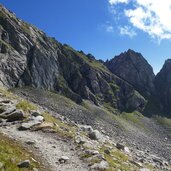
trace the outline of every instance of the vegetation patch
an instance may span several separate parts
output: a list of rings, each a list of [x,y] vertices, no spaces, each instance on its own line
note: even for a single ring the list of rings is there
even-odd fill
[[[73,126],[69,125],[65,123],[64,123],[58,119],[54,117],[50,114],[47,112],[43,112],[42,114],[46,122],[53,123],[54,125],[53,130],[54,128],[55,133],[56,131],[58,135],[62,137],[70,138],[74,138],[75,136],[76,128]]]
[[[12,100],[17,99],[19,98],[12,93],[3,87],[0,87],[0,95],[1,97],[5,97],[11,100],[14,99]]]
[[[110,154],[107,154],[103,152],[108,148],[104,146],[100,149],[100,154],[101,152],[104,156],[106,160],[109,164],[109,169],[108,167],[107,171],[113,171],[121,169],[119,170],[124,171],[124,170],[128,171],[132,171],[133,167],[134,168],[136,167],[132,165],[129,163],[129,157],[127,155],[115,148],[113,148],[110,152]]]
[[[21,109],[25,112],[28,113],[32,110],[36,110],[37,108],[37,107],[26,100],[22,100],[19,102],[18,103],[16,106],[17,109]]]
[[[140,124],[142,124],[141,121],[142,117],[143,119],[143,115],[140,113],[136,111],[135,112],[129,113],[124,112],[119,116],[121,117],[128,121],[131,121],[133,123],[142,125]]]
[[[171,118],[163,117],[159,116],[155,116],[154,119],[161,125],[166,127],[170,127],[171,129]]]
[[[2,134],[0,134],[0,170],[3,171],[32,171],[34,167],[35,168],[42,170],[45,170],[41,168],[40,163],[33,160],[34,156],[19,145],[19,143],[12,140],[8,138]],[[29,168],[25,169],[18,168],[17,164],[24,160],[29,160],[31,161],[31,165]]]

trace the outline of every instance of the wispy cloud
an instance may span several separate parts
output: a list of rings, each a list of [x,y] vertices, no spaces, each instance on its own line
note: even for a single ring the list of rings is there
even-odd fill
[[[126,17],[127,18],[129,27],[137,28],[147,33],[153,38],[157,38],[158,40],[167,39],[171,39],[171,0],[122,0],[108,0],[110,5],[114,7],[118,5],[119,4],[126,4],[125,9],[122,9],[124,13],[124,17]],[[128,5],[131,4],[133,5]]]
[[[122,35],[126,35],[130,37],[131,38],[132,38],[137,35],[135,31],[130,27],[126,26],[122,27],[119,28],[121,36]]]
[[[111,33],[115,31],[114,30],[113,26],[106,26],[106,31]]]
[[[118,3],[128,3],[128,0],[109,0],[109,3],[112,5],[114,5]]]

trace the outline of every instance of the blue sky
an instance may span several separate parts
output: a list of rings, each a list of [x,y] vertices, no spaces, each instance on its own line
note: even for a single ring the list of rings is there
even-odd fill
[[[10,0],[0,0],[0,3],[15,13],[20,18],[36,26],[45,32],[50,36],[55,38],[62,43],[66,43],[78,50],[82,50],[86,53],[91,53],[98,59],[104,59],[102,60],[110,59],[128,49],[132,49],[142,54],[153,67],[156,74],[161,68],[164,62],[167,58],[171,58],[171,30],[170,26],[164,18],[163,16],[168,15],[165,18],[170,19],[171,13],[166,6],[171,5],[171,0],[163,0],[160,5],[161,0],[154,0],[159,3],[151,4],[152,0],[84,0],[27,0],[29,1],[19,0],[12,1]],[[156,10],[159,5],[161,10]],[[160,12],[164,10],[166,14]]]

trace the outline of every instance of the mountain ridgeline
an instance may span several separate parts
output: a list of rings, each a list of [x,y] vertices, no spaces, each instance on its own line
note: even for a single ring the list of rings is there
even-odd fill
[[[110,107],[119,112],[120,111],[132,112],[136,110],[143,112],[148,111],[148,107],[151,110],[151,114],[158,114],[171,116],[171,109],[170,105],[171,101],[171,78],[170,74],[171,66],[171,60],[167,60],[159,74],[155,77],[152,68],[139,52],[138,54],[132,50],[123,53],[106,62],[98,61],[90,54],[86,55],[84,52],[75,50],[68,45],[60,43],[53,38],[48,37],[46,34],[35,27],[17,18],[14,13],[11,12],[2,6],[0,6],[0,85],[9,88],[28,86],[44,89],[58,93],[70,98],[76,102],[81,104],[84,99],[92,101],[95,104]],[[155,113],[151,108],[150,104],[157,108],[160,107],[159,113]],[[154,99],[158,99],[154,103]]]

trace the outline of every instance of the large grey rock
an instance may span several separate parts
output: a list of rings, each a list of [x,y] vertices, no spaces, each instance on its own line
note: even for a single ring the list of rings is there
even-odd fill
[[[44,118],[44,117],[39,115],[35,117],[33,116],[32,115],[28,122],[25,122],[20,125],[18,129],[21,130],[26,130],[30,129],[35,126],[40,125],[42,122],[43,124]]]
[[[102,140],[103,139],[103,135],[97,130],[93,130],[88,133],[90,139],[95,140]]]
[[[21,110],[17,110],[13,112],[9,114],[8,114],[6,118],[8,122],[18,121],[19,120],[23,120],[25,117],[25,115],[23,111]]]
[[[21,120],[24,119],[25,115],[23,111],[21,110],[16,110],[16,107],[14,106],[9,105],[5,105],[0,108],[4,110],[5,111],[0,114],[0,118],[6,119],[9,123],[10,122]]]

